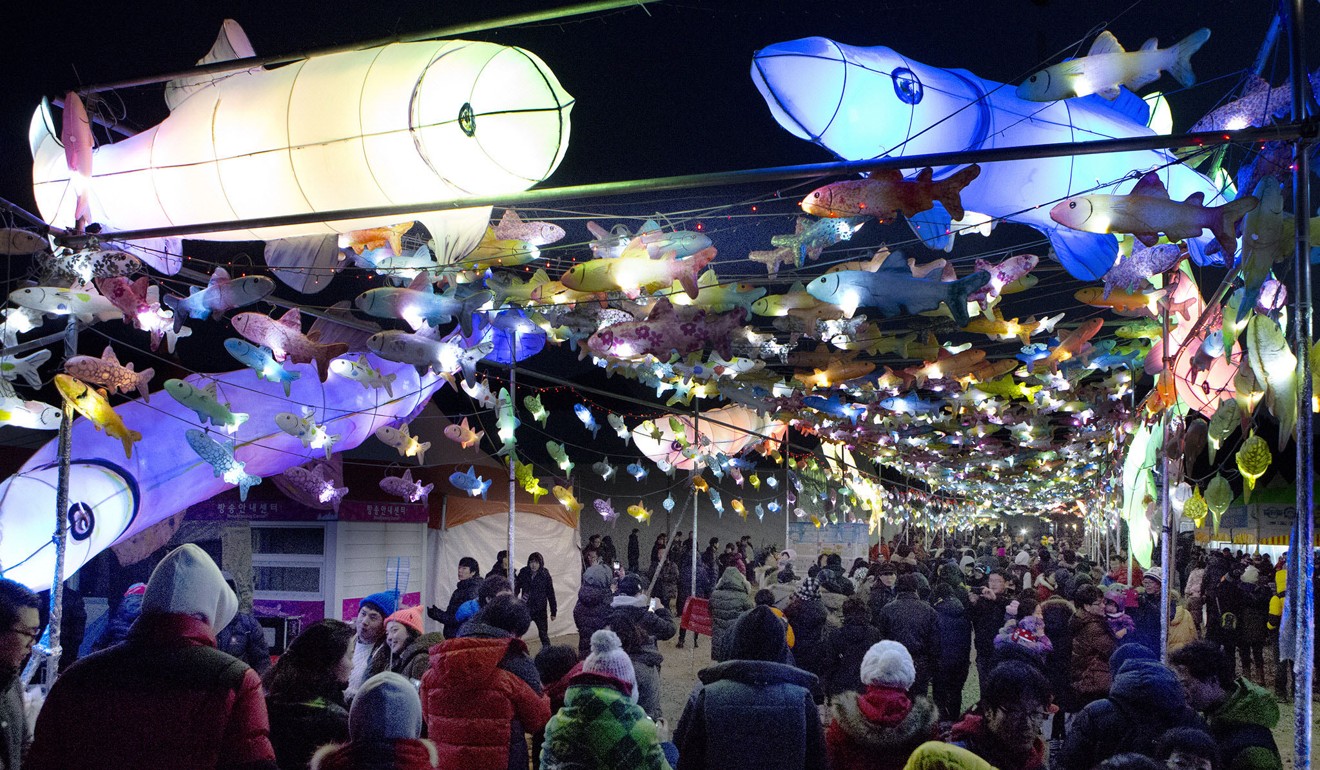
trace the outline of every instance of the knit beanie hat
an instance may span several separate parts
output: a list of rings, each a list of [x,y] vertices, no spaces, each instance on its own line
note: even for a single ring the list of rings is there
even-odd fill
[[[868,650],[863,659],[860,671],[862,684],[908,689],[914,684],[916,674],[913,659],[905,647],[896,641],[885,640],[876,643]]]
[[[808,577],[803,579],[801,584],[796,594],[798,598],[805,600],[812,600],[820,598],[820,583],[815,577]]]
[[[609,569],[601,564],[595,564],[588,568],[583,574],[582,581],[583,585],[588,585],[600,589],[609,590],[612,577]]]
[[[760,605],[740,616],[729,631],[724,644],[726,658],[730,660],[750,660],[788,663],[789,657],[785,624],[770,606]]]
[[[618,595],[623,596],[634,596],[642,592],[643,588],[640,578],[634,574],[627,574],[619,581],[618,588]]]
[[[399,674],[386,671],[371,677],[362,686],[353,700],[349,714],[349,732],[351,740],[356,743],[420,738],[423,726],[423,716],[421,703],[417,690],[408,679]]]
[[[189,543],[179,547],[165,556],[152,573],[143,595],[142,614],[169,613],[192,615],[203,618],[215,633],[226,627],[238,612],[237,596],[226,584],[220,570],[208,554],[197,545]]]
[[[633,663],[622,647],[621,641],[616,633],[608,628],[593,632],[590,643],[591,651],[583,663],[583,672],[613,677],[631,685],[630,699],[635,705],[638,701],[638,691]]]
[[[370,605],[379,612],[383,617],[387,617],[394,613],[397,605],[396,593],[392,591],[381,591],[383,592],[374,593],[365,597],[360,601],[359,608]]]
[[[1259,570],[1254,565],[1250,565],[1245,568],[1241,577],[1241,582],[1248,584],[1255,585],[1259,579]],[[1150,576],[1148,572],[1146,576]]]
[[[1158,662],[1159,658],[1149,647],[1138,642],[1128,642],[1117,646],[1112,654],[1108,663],[1111,677],[1116,675],[1128,661],[1142,660]]]
[[[385,618],[385,623],[395,622],[404,625],[413,630],[419,635],[424,633],[422,614],[422,607],[415,607],[398,610]]]

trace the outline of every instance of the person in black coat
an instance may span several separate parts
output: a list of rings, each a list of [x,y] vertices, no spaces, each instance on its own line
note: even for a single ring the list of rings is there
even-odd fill
[[[531,617],[537,628],[540,641],[543,648],[551,645],[548,633],[548,620],[554,620],[557,615],[557,603],[551,575],[544,565],[544,559],[538,551],[529,554],[527,566],[521,569],[516,578],[515,595],[524,600],[528,607]]]
[[[822,671],[824,660],[824,634],[828,612],[820,596],[820,585],[814,577],[804,578],[797,592],[784,613],[794,633],[795,643],[793,650],[793,659],[798,667],[818,676]]]
[[[640,552],[639,529],[634,527],[629,537],[627,549],[627,557],[628,561],[627,568],[629,573],[640,573]]]
[[[322,744],[348,740],[348,712],[343,697],[351,665],[345,665],[355,634],[352,625],[333,619],[324,619],[309,625],[290,644],[279,660],[263,677],[270,728],[270,736],[279,769],[284,770],[306,768],[311,757]]]
[[[974,643],[976,651],[976,662],[979,680],[984,682],[988,677],[995,658],[994,639],[1004,624],[1006,616],[1006,610],[1010,600],[1005,591],[1007,585],[1003,572],[991,572],[987,578],[986,585],[978,590],[970,593],[969,615],[974,629]]]
[[[897,593],[896,598],[882,609],[877,627],[883,638],[900,642],[912,656],[916,672],[912,690],[913,694],[925,696],[939,656],[940,640],[936,611],[918,596],[919,581],[915,574],[907,574],[900,577],[896,585]]]
[[[892,564],[885,563],[874,568],[875,581],[871,588],[868,600],[873,625],[878,623],[880,612],[896,595],[897,570]]]
[[[461,624],[457,617],[457,610],[463,603],[477,598],[477,594],[483,580],[480,575],[479,565],[475,558],[469,556],[460,559],[457,571],[458,582],[445,609],[434,606],[428,608],[427,613],[430,618],[443,624],[443,631],[446,639],[456,638]]]
[[[840,628],[827,630],[823,645],[821,675],[821,684],[826,696],[834,696],[849,691],[862,692],[861,665],[867,651],[876,643],[882,640],[881,634],[870,622],[870,613],[866,601],[859,597],[853,596],[845,600],[842,606],[843,623]]]
[[[582,584],[572,613],[579,635],[579,656],[584,659],[590,652],[590,640],[595,631],[603,629],[608,625],[613,596],[611,572],[604,566],[596,563],[582,575]]]
[[[955,593],[952,585],[945,583],[937,583],[934,592],[936,618],[940,644],[933,677],[933,699],[944,721],[956,721],[962,714],[962,693],[969,673],[972,643],[972,623],[966,609]]]

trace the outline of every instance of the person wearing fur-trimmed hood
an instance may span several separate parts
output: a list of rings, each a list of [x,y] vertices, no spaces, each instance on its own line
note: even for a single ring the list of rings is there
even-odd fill
[[[439,756],[435,744],[420,737],[423,725],[422,705],[417,691],[409,680],[393,672],[383,672],[368,679],[359,691],[351,706],[349,718],[349,742],[344,744],[327,744],[314,754],[309,764],[310,770],[428,770],[439,767]]]
[[[846,692],[834,698],[832,706],[833,717],[826,734],[830,766],[836,770],[897,770],[903,767],[911,753],[924,742],[935,738],[939,714],[935,707],[925,696],[909,697],[908,692],[916,678],[915,666],[909,652],[898,642],[886,640],[873,645],[862,660],[861,677],[865,688],[862,693]]]

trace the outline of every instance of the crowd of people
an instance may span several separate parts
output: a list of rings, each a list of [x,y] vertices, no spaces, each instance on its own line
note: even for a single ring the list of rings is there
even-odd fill
[[[1160,662],[1160,571],[1143,572],[1120,556],[1101,566],[1068,549],[994,539],[932,547],[882,542],[846,568],[837,553],[804,565],[793,551],[708,540],[692,565],[695,543],[659,537],[637,572],[615,565],[612,542],[593,538],[584,549],[581,588],[573,609],[579,644],[551,645],[546,622],[559,612],[550,571],[540,554],[531,554],[511,584],[506,554],[484,578],[473,556],[459,562],[455,590],[444,608],[399,607],[391,591],[365,596],[352,623],[329,619],[308,625],[262,674],[216,643],[238,614],[236,594],[204,550],[188,545],[169,553],[137,595],[140,613],[120,641],[73,664],[56,681],[35,719],[31,738],[18,672],[40,630],[37,597],[17,583],[0,579],[0,670],[9,678],[0,703],[0,769],[113,768],[417,769],[527,770],[724,768],[733,764],[783,768],[905,768],[1279,770],[1283,764],[1273,734],[1290,681],[1274,647],[1284,575],[1268,558],[1196,549],[1177,570],[1169,619],[1168,663]],[[677,618],[689,596],[709,601],[711,665],[701,670],[680,714],[661,712],[663,651],[686,645]],[[535,623],[542,644],[534,656],[523,639]],[[979,697],[963,703],[974,664]],[[642,552],[634,529],[627,558],[640,562]],[[444,630],[426,632],[428,614]]]

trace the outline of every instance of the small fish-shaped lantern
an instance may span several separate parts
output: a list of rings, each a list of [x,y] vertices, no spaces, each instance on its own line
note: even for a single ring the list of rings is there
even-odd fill
[[[318,425],[312,418],[315,410],[309,406],[303,408],[301,417],[292,413],[284,412],[276,414],[275,421],[278,427],[286,433],[299,439],[303,446],[310,449],[323,449],[326,460],[330,458],[333,445],[342,437],[338,435],[329,435],[324,425]]]
[[[487,499],[487,494],[492,482],[477,475],[473,465],[466,472],[455,472],[450,475],[449,480],[452,485],[467,492],[472,497],[480,495],[483,499]]]
[[[640,523],[649,523],[652,513],[640,501],[638,503],[628,506],[627,513],[634,518]]]
[[[583,506],[576,498],[572,490],[559,485],[552,486],[552,493],[560,503],[574,515],[579,514]]]
[[[766,485],[772,489],[777,489],[779,483],[777,477],[772,475],[773,476],[768,476],[765,480]]]
[[[1252,432],[1244,442],[1236,455],[1236,464],[1244,479],[1244,497],[1246,502],[1250,503],[1250,497],[1256,482],[1268,469],[1272,461],[1272,456],[1266,441]]]
[[[758,503],[755,507],[754,511],[757,517],[758,521],[763,521],[766,511],[764,505]]]
[[[1050,66],[1032,75],[1015,89],[1017,97],[1028,101],[1049,102],[1096,94],[1111,101],[1118,97],[1123,86],[1135,91],[1159,79],[1161,72],[1168,72],[1186,89],[1197,82],[1189,59],[1210,38],[1210,30],[1202,27],[1171,47],[1161,50],[1153,37],[1137,51],[1129,52],[1124,49],[1112,32],[1104,31],[1097,36],[1086,56]]]
[[[584,404],[578,402],[573,408],[576,415],[583,424],[585,428],[591,432],[594,440],[597,435],[600,427],[589,408]]]
[[[800,202],[800,206],[806,213],[827,218],[870,216],[881,222],[891,221],[900,213],[909,218],[932,208],[938,200],[955,220],[961,220],[965,214],[961,201],[960,191],[977,178],[981,170],[978,165],[972,164],[938,182],[933,181],[933,170],[929,167],[922,169],[913,180],[906,180],[901,172],[894,170],[873,172],[868,178],[835,182],[813,190]]]
[[[777,501],[773,500],[766,504],[767,509],[772,513],[777,513],[781,508],[780,504]]]
[[[676,502],[671,494],[669,494],[662,503],[662,507],[668,512],[672,512],[676,504]]]
[[[631,432],[620,415],[611,413],[607,417],[607,421],[611,427],[615,430],[619,438],[627,445],[631,437]]]
[[[386,476],[380,483],[380,488],[387,493],[401,497],[412,503],[420,501],[424,504],[428,503],[430,492],[434,489],[434,484],[423,485],[419,482],[414,481],[411,475],[411,471],[407,469],[401,477]]]
[[[710,486],[703,476],[699,475],[693,478],[692,483],[693,488],[700,492],[708,492]]]
[[[712,506],[717,512],[717,514],[721,516],[724,511],[724,504],[722,500],[722,497],[718,489],[711,488],[708,493]]]
[[[222,478],[225,482],[239,486],[240,500],[245,501],[249,488],[262,482],[261,477],[245,473],[245,463],[236,460],[232,446],[217,442],[206,433],[197,429],[190,429],[185,432],[186,440],[196,453],[205,461],[213,467],[215,477]]]
[[[502,388],[499,393],[497,408],[497,435],[503,445],[496,455],[510,455],[513,451],[516,443],[515,432],[520,423],[514,412],[514,408],[511,397],[507,389]]]
[[[468,419],[464,417],[460,423],[447,425],[444,429],[445,436],[460,444],[461,448],[467,449],[476,446],[484,435],[484,431],[475,431],[470,427]]]
[[[460,385],[463,391],[479,405],[482,409],[492,409],[496,408],[498,404],[496,396],[492,393],[488,384],[484,379],[480,381],[470,384],[466,382],[461,382]]]
[[[1236,400],[1229,398],[1225,398],[1219,404],[1208,425],[1209,455],[1210,462],[1214,463],[1217,452],[1221,444],[1237,427],[1240,421],[1240,408]]]
[[[168,295],[162,300],[174,313],[174,327],[176,331],[190,318],[205,320],[210,318],[212,314],[222,314],[229,310],[255,303],[275,291],[275,282],[271,278],[263,276],[248,276],[232,279],[224,268],[218,266],[211,275],[206,288],[200,290],[195,287],[190,288],[190,294],[187,298]]]
[[[730,501],[730,506],[734,512],[738,515],[746,522],[748,512],[742,500],[738,498],[735,498]]]
[[[608,481],[613,478],[617,469],[606,460],[596,462],[591,468],[601,476],[603,480]]]
[[[748,480],[754,490],[759,490],[761,486],[762,481],[758,473],[752,473],[748,478]]]
[[[650,471],[637,462],[635,462],[628,465],[626,469],[629,474],[633,476],[635,480],[640,481],[646,478]]]
[[[397,377],[394,373],[383,375],[375,368],[369,364],[365,355],[360,355],[356,361],[352,361],[346,358],[337,358],[331,361],[329,367],[330,372],[338,376],[355,381],[367,389],[384,389],[389,397],[393,398],[392,385]],[[289,389],[286,383],[286,395]],[[298,374],[291,375],[296,378]]]
[[[300,466],[294,466],[285,470],[282,475],[287,481],[312,498],[323,504],[330,504],[335,512],[338,512],[340,503],[349,491],[349,487],[336,487],[333,479],[328,476],[324,465],[316,464],[313,470]]]
[[[165,390],[178,402],[195,413],[202,424],[209,421],[212,426],[224,426],[230,434],[236,432],[239,427],[248,420],[249,414],[232,412],[229,403],[221,404],[217,398],[217,385],[214,380],[202,389],[193,384],[179,379],[170,379],[165,382]]]
[[[568,456],[565,448],[562,443],[551,441],[546,442],[546,448],[552,459],[557,463],[558,467],[568,475],[570,476],[575,465]]]
[[[533,496],[534,502],[539,501],[539,498],[548,492],[541,483],[540,479],[533,475],[533,466],[528,463],[524,463],[515,460],[515,480],[522,486],[524,490]]]
[[[149,368],[139,372],[134,371],[134,366],[132,362],[125,366],[121,365],[111,346],[107,346],[100,358],[79,355],[68,358],[65,363],[65,371],[81,380],[88,383],[105,387],[110,394],[125,393],[135,389],[141,395],[144,401],[149,403],[150,391],[150,381],[154,374],[154,370]]]
[[[252,369],[259,380],[281,383],[285,396],[290,395],[292,383],[301,377],[301,372],[289,372],[279,363],[267,349],[238,338],[227,338],[224,343],[225,350],[235,359]],[[341,365],[349,368],[356,365],[344,359],[335,359],[331,364],[331,372],[338,372]],[[389,378],[394,379],[393,373]]]
[[[12,381],[20,377],[32,388],[39,389],[42,385],[42,379],[37,368],[53,356],[50,350],[38,350],[24,357],[20,357],[13,355],[0,356],[0,377],[7,381]]]
[[[71,405],[73,409],[93,423],[98,430],[104,430],[108,436],[121,440],[127,458],[131,460],[133,444],[143,438],[139,432],[127,428],[120,417],[110,405],[104,391],[96,391],[86,384],[66,374],[56,374],[54,378],[55,385],[63,398]]]
[[[619,515],[614,509],[611,500],[605,499],[597,499],[593,502],[593,506],[597,512],[603,519],[607,523],[615,521]]]
[[[376,430],[375,435],[381,442],[397,450],[401,457],[416,457],[420,466],[424,463],[425,452],[431,447],[431,442],[420,442],[410,434],[410,427],[406,424],[398,429],[387,426],[382,426]]]
[[[1214,534],[1218,534],[1220,518],[1227,510],[1233,501],[1233,492],[1227,480],[1221,474],[1216,474],[1207,485],[1205,497],[1207,506],[1211,514]]]
[[[539,394],[526,396],[524,399],[524,404],[533,419],[539,422],[543,428],[546,426],[549,414],[543,405]]]
[[[558,241],[564,238],[566,234],[563,228],[553,223],[542,221],[523,221],[513,209],[506,209],[501,219],[494,229],[494,235],[497,239],[522,241],[535,246],[544,246]]]
[[[0,400],[0,425],[39,430],[58,430],[62,419],[61,410],[49,404],[36,401],[25,401],[15,396],[2,396]]]

